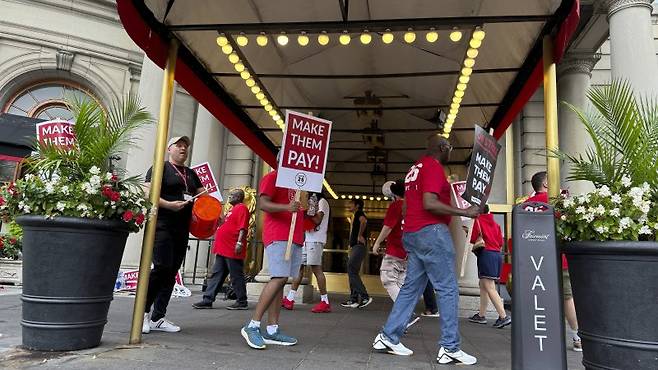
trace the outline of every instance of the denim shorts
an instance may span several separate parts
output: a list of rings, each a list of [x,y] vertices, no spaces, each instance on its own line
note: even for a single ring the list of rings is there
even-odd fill
[[[480,279],[487,279],[496,281],[500,279],[501,268],[503,260],[503,255],[499,252],[488,250],[482,250],[477,253],[477,259],[478,275]]]
[[[268,260],[268,266],[271,277],[290,277],[294,278],[298,276],[302,260],[302,247],[298,244],[292,244],[291,251],[291,256],[289,260],[285,261],[285,253],[287,245],[287,241],[274,241],[265,248],[265,253]]]

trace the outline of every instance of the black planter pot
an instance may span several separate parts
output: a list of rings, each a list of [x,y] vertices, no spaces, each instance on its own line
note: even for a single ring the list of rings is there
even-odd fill
[[[563,250],[567,256],[579,327],[579,332],[583,346],[583,363],[587,369],[631,369],[636,370],[647,369],[658,370],[658,289],[655,284],[658,280],[658,242],[638,242],[610,241],[608,242],[576,242],[564,244]]]
[[[121,221],[112,221],[65,217],[47,219],[41,216],[19,216],[16,221],[23,229],[23,280],[22,341],[24,346],[30,349],[52,351],[73,350],[99,346],[113,293],[113,289],[129,231]]]

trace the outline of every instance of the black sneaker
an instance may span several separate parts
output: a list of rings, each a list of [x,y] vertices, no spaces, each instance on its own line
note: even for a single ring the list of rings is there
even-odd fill
[[[512,322],[510,315],[508,315],[504,318],[498,318],[494,324],[492,325],[496,328],[503,328],[506,326],[510,325]]]
[[[341,303],[342,308],[343,307],[350,308],[355,308],[359,307],[359,303],[358,302],[351,299]]]
[[[233,304],[226,307],[227,310],[246,310],[248,309],[248,305],[246,302],[242,303],[238,302],[233,303]]]
[[[360,308],[364,308],[370,304],[373,300],[373,298],[369,297],[361,300],[357,307]]]
[[[203,301],[200,301],[191,305],[196,309],[211,309],[212,307],[212,302]]]
[[[470,322],[480,324],[487,324],[487,319],[484,317],[479,315],[479,313],[476,313],[468,319]]]

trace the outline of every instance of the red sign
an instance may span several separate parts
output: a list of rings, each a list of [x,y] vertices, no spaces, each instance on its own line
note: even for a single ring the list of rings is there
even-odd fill
[[[124,283],[123,290],[136,290],[139,272],[139,270],[130,270],[132,271],[127,271],[123,272],[123,277]]]
[[[277,181],[276,185],[285,188],[317,192],[321,191],[326,164],[332,122],[293,111],[286,111],[286,128],[279,163]]]
[[[36,132],[37,140],[44,143],[68,149],[72,148],[75,142],[74,123],[63,120],[57,119],[51,121],[41,122],[36,125]]]
[[[463,209],[469,208],[472,205],[464,199],[462,195],[466,189],[466,181],[457,181],[452,183],[451,182],[452,193],[455,200],[455,204],[458,208]]]
[[[208,194],[217,198],[221,201],[223,200],[219,191],[218,186],[213,173],[210,166],[208,162],[203,163],[190,168],[195,171],[195,172],[199,178],[204,188],[207,190]]]

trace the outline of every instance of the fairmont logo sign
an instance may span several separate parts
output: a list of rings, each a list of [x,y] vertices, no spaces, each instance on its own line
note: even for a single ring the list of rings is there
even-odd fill
[[[531,230],[526,230],[521,234],[522,239],[535,242],[545,242],[549,240],[550,234],[539,234],[535,232],[537,231]]]

